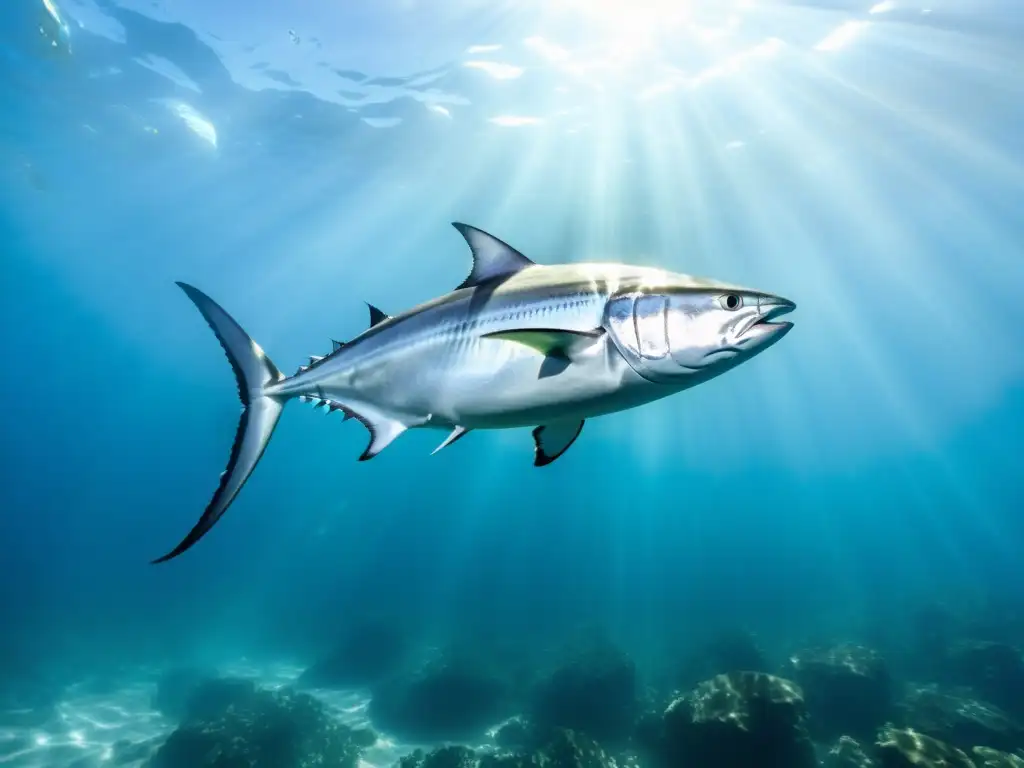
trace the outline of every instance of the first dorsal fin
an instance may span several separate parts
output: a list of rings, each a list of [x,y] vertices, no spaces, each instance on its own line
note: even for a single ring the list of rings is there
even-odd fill
[[[381,310],[373,305],[367,302],[370,315],[370,326],[371,328],[384,321],[390,318],[389,316]]]
[[[332,339],[332,351],[336,351],[340,349],[340,348],[344,346],[344,342]]]
[[[457,222],[451,223],[466,240],[471,250],[473,258],[473,266],[469,276],[455,289],[470,288],[486,283],[505,279],[527,267],[534,266],[534,262],[511,246],[490,234],[470,225]]]

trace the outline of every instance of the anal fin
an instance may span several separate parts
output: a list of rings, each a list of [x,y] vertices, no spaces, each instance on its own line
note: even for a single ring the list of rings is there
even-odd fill
[[[379,420],[372,422],[355,413],[355,417],[361,421],[370,433],[370,441],[363,453],[359,458],[359,461],[366,461],[376,456],[405,431],[409,428],[401,422],[393,419]]]
[[[379,410],[367,404],[355,403],[345,403],[343,407],[346,412],[363,424],[369,433],[371,439],[358,461],[366,461],[376,456],[410,427],[419,426],[426,422],[427,418],[402,419]]]
[[[535,447],[534,466],[545,466],[551,463],[561,456],[575,441],[581,432],[584,425],[584,420],[576,420],[566,419],[539,426],[532,431]]]
[[[461,426],[456,426],[443,442],[437,446],[431,454],[432,455],[455,442],[461,438],[471,430]]]

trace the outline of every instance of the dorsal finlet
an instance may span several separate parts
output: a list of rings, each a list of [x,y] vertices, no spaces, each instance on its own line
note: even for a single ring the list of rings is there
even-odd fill
[[[469,288],[493,281],[499,282],[528,267],[535,265],[533,261],[501,240],[478,228],[459,222],[452,222],[453,226],[462,234],[471,250],[474,264],[469,275],[456,289]]]
[[[389,316],[381,310],[368,302],[367,305],[370,315],[370,326],[371,328],[384,321],[390,318]]]
[[[344,346],[344,342],[332,339],[332,351],[336,351]]]

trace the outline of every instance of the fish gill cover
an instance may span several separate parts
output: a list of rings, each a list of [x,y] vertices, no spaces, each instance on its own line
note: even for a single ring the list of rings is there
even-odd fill
[[[303,4],[191,0],[10,0],[0,4],[0,338],[4,355],[0,527],[0,765],[22,768],[265,766],[693,766],[1019,766],[1024,760],[1024,536],[1020,436],[1024,427],[1024,143],[1024,7],[1012,0],[889,1],[681,0],[385,0]],[[183,538],[210,502],[226,463],[245,467],[267,447],[244,489],[227,473],[230,511],[189,551],[157,567],[148,563]],[[729,367],[746,332],[760,334],[794,303],[793,331],[764,354]],[[253,404],[296,394],[315,407],[285,406],[271,442]],[[616,379],[642,394],[600,406],[581,396]],[[482,407],[507,394],[545,397],[538,410]],[[431,352],[392,366],[395,348]],[[234,369],[189,296],[219,333]]]

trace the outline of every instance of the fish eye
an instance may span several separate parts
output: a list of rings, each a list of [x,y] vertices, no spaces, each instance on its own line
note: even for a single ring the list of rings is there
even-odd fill
[[[720,297],[720,303],[726,310],[733,311],[737,310],[743,306],[743,302],[742,297],[736,294],[728,294]]]

